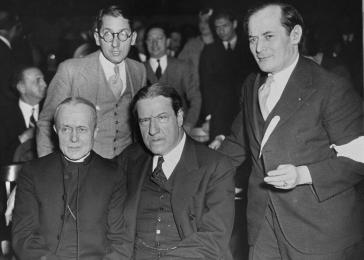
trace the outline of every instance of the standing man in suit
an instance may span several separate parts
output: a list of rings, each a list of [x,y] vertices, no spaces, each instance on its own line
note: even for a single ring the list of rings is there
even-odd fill
[[[201,95],[197,85],[193,84],[192,72],[186,63],[175,58],[167,56],[167,48],[169,39],[167,39],[166,32],[162,26],[154,25],[149,28],[146,33],[146,43],[150,58],[145,64],[147,72],[147,78],[150,84],[159,83],[175,88],[182,98],[183,104],[183,108],[185,112],[184,128],[187,133],[194,127],[197,122],[199,116],[201,105]]]
[[[73,97],[66,99],[57,106],[55,113],[55,124],[54,128],[58,135],[60,150],[24,165],[19,177],[12,225],[13,247],[18,260],[33,260],[44,259],[55,260],[78,259],[82,260],[121,259],[127,259],[122,257],[122,208],[125,195],[125,188],[123,177],[112,162],[101,157],[92,151],[94,139],[97,134],[97,112],[95,106],[88,100],[78,97]]]
[[[359,195],[356,185],[363,179],[364,165],[364,138],[362,102],[346,80],[328,72],[312,61],[299,55],[299,49],[303,28],[303,19],[297,10],[291,5],[280,3],[265,3],[249,10],[245,20],[251,51],[261,71],[257,74],[248,78],[242,90],[242,108],[233,125],[233,134],[222,143],[221,151],[234,159],[237,166],[247,157],[251,155],[253,164],[248,187],[248,204],[247,213],[250,250],[250,259],[363,259],[364,200]]]
[[[15,39],[19,34],[19,19],[17,15],[13,12],[9,10],[0,10],[0,99],[1,103],[17,100],[15,93],[11,88],[12,78],[16,65],[15,61],[15,57],[12,51],[12,44]]]
[[[254,65],[248,52],[248,46],[242,38],[236,31],[238,24],[234,14],[229,10],[220,10],[213,15],[212,19],[218,39],[211,44],[206,45],[201,54],[199,67],[200,75],[200,86],[202,95],[203,105],[202,109],[204,116],[211,115],[210,126],[210,137],[213,138],[218,134],[229,134],[231,124],[239,111],[239,102],[240,90],[245,78],[252,70]]]
[[[89,99],[97,108],[99,132],[94,144],[93,150],[104,158],[112,158],[121,153],[124,148],[132,142],[132,137],[129,123],[129,105],[133,96],[146,82],[146,75],[144,66],[140,63],[127,58],[130,47],[135,42],[136,34],[131,27],[132,22],[131,17],[117,6],[111,5],[101,10],[95,19],[94,34],[95,42],[102,49],[81,59],[71,59],[61,63],[55,76],[50,84],[44,106],[38,122],[37,145],[39,157],[50,153],[55,148],[51,138],[51,121],[56,107],[64,98],[72,96],[79,96]]]
[[[183,129],[183,117],[182,102],[177,92],[174,88],[163,86],[158,83],[140,90],[135,97],[133,103],[133,110],[138,121],[141,134],[144,144],[134,144],[130,146],[121,154],[119,164],[128,177],[127,189],[128,194],[125,204],[124,212],[129,240],[125,241],[128,246],[128,255],[136,260],[153,259],[179,260],[184,259],[232,259],[228,245],[232,229],[234,215],[234,184],[233,180],[234,172],[231,163],[228,159],[189,138]]]

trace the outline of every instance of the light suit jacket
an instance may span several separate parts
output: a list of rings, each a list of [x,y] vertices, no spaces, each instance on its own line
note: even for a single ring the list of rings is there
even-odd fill
[[[114,96],[108,84],[103,70],[99,60],[100,50],[82,58],[68,60],[60,64],[56,74],[49,86],[45,102],[37,124],[38,128],[37,137],[37,148],[39,156],[43,156],[51,152],[56,147],[51,139],[52,133],[52,121],[55,110],[58,104],[66,98],[72,96],[80,96],[89,100],[94,104],[98,110],[98,126],[99,130],[96,138],[93,150],[105,158],[113,158],[112,141],[115,138],[116,126],[113,124],[115,120],[105,118],[105,113],[114,109],[115,105],[118,101]],[[144,66],[138,62],[127,58],[125,61],[126,73],[126,80],[127,84],[130,89],[132,96],[146,83],[146,74]],[[129,131],[122,134],[126,136],[125,143],[121,143],[119,148],[120,152],[131,142],[131,133]],[[121,116],[128,116],[128,111],[121,111]],[[107,107],[107,112],[103,107]]]

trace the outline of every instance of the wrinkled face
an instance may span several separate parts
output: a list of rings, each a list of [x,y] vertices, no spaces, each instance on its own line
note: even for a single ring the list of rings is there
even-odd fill
[[[275,73],[281,71],[293,63],[298,54],[298,44],[302,35],[302,29],[298,24],[294,27],[290,34],[288,34],[286,28],[281,23],[281,11],[279,6],[269,6],[254,14],[250,17],[248,25],[249,33],[249,41],[250,49],[258,65],[262,71],[269,73]]]
[[[67,104],[62,106],[58,112],[57,120],[56,125],[56,131],[58,135],[60,149],[67,158],[71,160],[76,160],[80,159],[89,153],[93,147],[94,139],[96,136],[96,132],[94,118],[92,109],[88,106],[84,104]]]
[[[125,19],[121,16],[116,17],[109,15],[105,15],[102,19],[102,25],[99,32],[95,32],[94,35],[95,41],[98,46],[100,46],[102,52],[106,59],[115,64],[122,62],[127,56],[130,49],[130,46],[134,44],[136,37],[136,33],[132,31],[130,27],[129,20]],[[106,32],[117,33],[122,32],[120,31],[124,31],[131,36],[124,41],[120,41],[115,34],[111,42],[106,42],[102,37]]]
[[[44,80],[44,76],[43,74],[39,69],[35,68],[30,68],[23,71],[23,78],[18,84],[18,89],[20,93],[22,99],[26,101],[30,101],[30,103],[38,104],[45,96],[47,86]]]
[[[216,19],[214,23],[215,25],[216,32],[219,38],[223,41],[230,41],[236,35],[235,30],[237,26],[237,21],[233,21],[233,22],[226,18],[218,18],[220,19]]]
[[[183,131],[182,127],[183,123],[183,113],[181,109],[176,115],[172,107],[171,99],[163,96],[156,96],[158,97],[142,99],[137,102],[136,106],[141,134],[145,145],[153,154],[163,156],[173,149],[180,141],[183,135]]]
[[[162,28],[151,28],[148,33],[147,36],[146,40],[147,48],[149,53],[152,58],[159,58],[166,54],[167,50],[167,46],[168,42],[167,43],[167,38]]]

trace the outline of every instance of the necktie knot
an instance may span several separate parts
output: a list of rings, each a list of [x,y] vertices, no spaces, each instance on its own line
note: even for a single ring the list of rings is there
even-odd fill
[[[163,161],[164,163],[164,159],[161,155],[160,157],[159,155],[157,165],[152,174],[151,179],[154,182],[160,186],[164,184],[167,180],[167,179],[163,171],[162,167]]]
[[[227,45],[227,49],[228,51],[232,51],[232,47],[230,42],[228,42]]]
[[[120,98],[121,95],[124,88],[122,80],[121,80],[119,67],[116,63],[114,66],[114,72],[115,74],[110,77],[108,81],[110,87],[112,91],[116,98]]]

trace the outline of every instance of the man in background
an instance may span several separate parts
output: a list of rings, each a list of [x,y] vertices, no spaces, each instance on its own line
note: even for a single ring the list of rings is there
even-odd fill
[[[130,47],[135,42],[136,34],[131,28],[132,18],[128,13],[117,6],[111,5],[99,11],[95,21],[94,32],[95,41],[100,50],[80,59],[70,59],[60,64],[57,72],[50,84],[44,106],[38,122],[37,143],[37,148],[39,156],[47,155],[54,150],[54,142],[51,137],[52,117],[56,107],[65,97],[78,96],[86,98],[94,104],[97,110],[99,131],[94,144],[93,150],[104,158],[113,158],[132,142],[132,136],[129,121],[129,105],[133,96],[146,82],[146,75],[144,65],[127,57]]]
[[[177,91],[182,98],[183,102],[183,108],[185,112],[184,128],[189,133],[192,128],[196,125],[199,116],[201,105],[201,95],[197,85],[193,84],[193,80],[191,71],[187,63],[167,55],[167,51],[168,41],[165,29],[161,26],[157,25],[153,25],[146,31],[146,43],[150,58],[145,64],[147,75],[147,79],[150,84],[159,83],[172,87]]]

